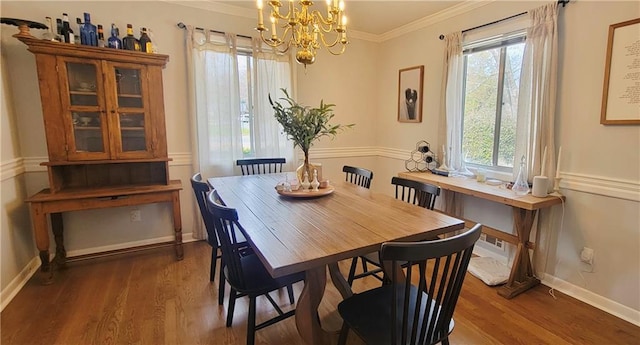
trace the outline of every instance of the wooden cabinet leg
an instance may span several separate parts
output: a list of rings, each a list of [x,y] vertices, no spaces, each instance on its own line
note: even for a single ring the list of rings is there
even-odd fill
[[[62,267],[66,266],[66,250],[64,246],[63,225],[62,213],[52,213],[50,214],[52,229],[54,235],[54,239],[56,246],[56,254],[54,258],[54,262],[57,267]]]
[[[173,191],[172,194],[172,198],[173,218],[175,234],[175,246],[176,256],[178,260],[182,260],[184,257],[184,252],[182,244],[182,234],[181,213],[180,204],[179,191]]]
[[[37,249],[39,250],[39,256],[41,260],[41,265],[40,272],[42,283],[46,285],[52,283],[52,270],[49,259],[49,238],[47,216],[43,210],[42,203],[37,203],[31,203],[31,215]]]

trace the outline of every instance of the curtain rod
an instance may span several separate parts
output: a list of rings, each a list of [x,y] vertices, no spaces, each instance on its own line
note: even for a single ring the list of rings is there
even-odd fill
[[[177,22],[177,27],[182,28],[180,29],[185,29],[187,28],[185,24],[183,22],[179,22],[178,24]],[[208,30],[211,32],[219,34],[224,34],[226,33],[221,31],[215,30]],[[239,34],[235,36],[237,36],[243,38],[252,39],[252,36],[240,35]],[[205,31],[205,29],[204,28],[196,27],[195,28],[195,29]]]
[[[463,33],[474,30],[491,25],[514,18],[524,15],[528,13],[527,11],[520,13],[503,18],[489,23],[484,24],[474,27],[460,31]],[[558,4],[562,4],[562,7],[565,7],[567,3],[571,0],[558,0]],[[445,37],[442,33],[439,37],[440,40],[443,40]]]

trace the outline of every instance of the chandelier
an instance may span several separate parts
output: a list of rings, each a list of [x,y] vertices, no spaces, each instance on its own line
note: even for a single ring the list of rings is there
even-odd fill
[[[326,18],[320,11],[310,9],[314,1],[306,0],[299,0],[299,8],[295,8],[293,0],[289,0],[287,15],[280,13],[280,7],[283,7],[282,2],[277,0],[271,0],[267,2],[271,8],[270,20],[271,24],[271,37],[265,37],[265,31],[269,31],[264,27],[263,10],[263,0],[257,0],[258,16],[258,25],[256,30],[260,31],[261,39],[268,45],[275,48],[282,53],[286,53],[291,46],[297,47],[296,60],[305,66],[315,63],[316,50],[324,46],[332,55],[339,55],[344,52],[347,44],[346,29],[347,18],[344,14],[344,0],[327,0]],[[281,28],[281,35],[278,35],[277,28]]]

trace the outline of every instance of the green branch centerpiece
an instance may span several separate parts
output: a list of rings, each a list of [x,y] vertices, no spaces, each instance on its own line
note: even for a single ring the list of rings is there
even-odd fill
[[[298,181],[302,182],[304,174],[306,171],[310,180],[313,176],[314,167],[309,162],[309,151],[314,142],[318,139],[325,136],[333,138],[340,132],[348,128],[352,128],[355,124],[343,125],[332,125],[328,123],[334,116],[333,110],[334,104],[326,104],[321,100],[319,108],[313,108],[299,104],[289,96],[286,89],[281,89],[285,96],[279,99],[282,102],[273,101],[269,93],[269,101],[275,112],[274,116],[278,122],[282,125],[284,131],[293,142],[295,147],[299,147],[304,152],[304,162],[297,170]]]

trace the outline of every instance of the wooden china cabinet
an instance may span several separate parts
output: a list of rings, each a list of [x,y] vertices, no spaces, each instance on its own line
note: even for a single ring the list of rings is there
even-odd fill
[[[164,115],[162,71],[169,59],[167,55],[145,53],[52,42],[28,37],[17,37],[35,54],[47,144],[49,161],[41,164],[47,167],[50,186],[29,198],[36,242],[42,262],[41,271],[45,273],[45,279],[51,281],[52,266],[49,261],[49,240],[47,218],[49,214],[56,245],[55,265],[64,265],[67,261],[63,241],[62,212],[165,202],[172,203],[176,254],[179,260],[183,258],[179,193],[182,188],[179,180],[170,180]]]

